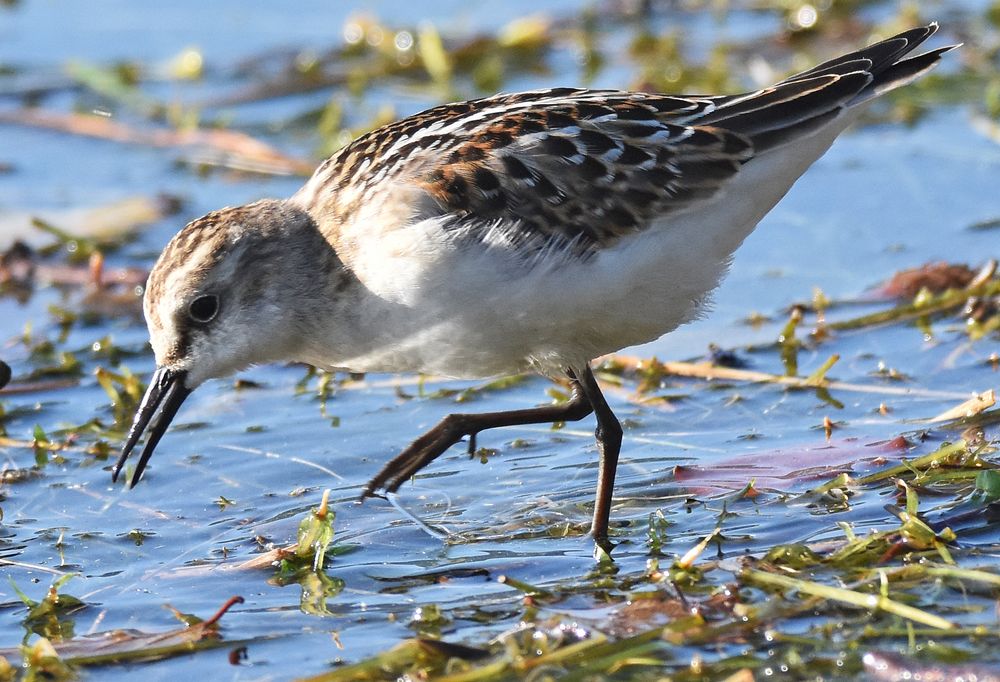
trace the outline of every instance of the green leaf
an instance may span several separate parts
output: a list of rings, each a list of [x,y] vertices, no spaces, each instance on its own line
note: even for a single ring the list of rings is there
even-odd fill
[[[17,585],[11,576],[8,576],[8,580],[12,587],[15,593],[24,604],[30,609],[37,605],[37,603],[25,594]]]
[[[328,509],[328,501],[330,490],[325,490],[320,507],[307,515],[300,524],[297,536],[297,546],[295,552],[298,557],[303,559],[313,556],[312,567],[314,571],[322,570],[326,552],[333,539],[334,534],[333,525],[335,515],[333,511]]]
[[[1000,471],[996,470],[988,469],[979,472],[976,477],[975,482],[975,486],[976,490],[984,494],[986,501],[992,501],[1000,499]]]
[[[49,441],[48,437],[40,424],[36,424],[33,430],[33,437],[36,442],[40,444],[48,443]]]

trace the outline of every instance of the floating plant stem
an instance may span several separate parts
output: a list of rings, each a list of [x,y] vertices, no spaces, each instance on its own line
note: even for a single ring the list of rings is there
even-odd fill
[[[954,624],[948,620],[922,610],[894,601],[883,595],[859,592],[754,569],[747,569],[742,574],[747,581],[757,584],[792,590],[802,593],[848,604],[875,611],[881,610],[918,623],[945,630],[955,628]]]

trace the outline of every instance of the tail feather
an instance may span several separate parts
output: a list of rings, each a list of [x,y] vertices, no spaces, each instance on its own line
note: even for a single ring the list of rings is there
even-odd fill
[[[882,71],[868,87],[848,104],[852,106],[881,95],[893,89],[910,83],[923,75],[937,64],[942,55],[958,47],[957,44],[939,48],[905,59],[896,62],[888,69]]]
[[[848,63],[860,59],[868,59],[871,63],[869,71],[877,77],[882,71],[896,63],[904,55],[910,53],[938,30],[938,24],[934,22],[929,25],[908,30],[904,32],[851,53],[824,62],[808,70],[792,76],[782,82],[793,82],[798,80],[828,73],[845,73],[852,68]]]
[[[944,53],[954,49],[956,45],[939,48],[911,57],[905,57],[937,31],[937,23],[932,23],[926,26],[909,30],[859,50],[825,62],[811,69],[792,76],[769,88],[741,96],[715,99],[716,107],[690,121],[696,125],[710,125],[742,134],[750,140],[757,154],[793,141],[816,131],[840,116],[849,108],[858,105],[912,81],[934,67]]]
[[[709,125],[724,121],[727,129],[738,129],[738,122],[762,111],[770,115],[785,109],[811,102],[811,97],[826,92],[826,88],[833,86],[842,74],[826,74],[813,77],[799,79],[793,82],[783,82],[768,88],[741,96],[729,98],[716,109],[700,115],[696,119],[698,125]],[[860,74],[869,63],[866,59],[856,62],[860,66],[853,71]]]
[[[828,125],[841,114],[841,109],[835,109],[801,120],[794,124],[786,127],[767,131],[755,135],[753,139],[755,151],[759,154],[779,146],[792,139],[804,138],[814,133]]]
[[[792,131],[796,125],[834,111],[839,111],[844,105],[861,92],[872,82],[872,75],[865,71],[854,71],[841,75],[830,74],[794,82],[788,85],[794,87],[815,82],[815,86],[798,96],[781,99],[776,102],[734,115],[727,115],[720,122],[720,126],[746,136],[753,141],[755,149],[760,150],[759,135],[779,131]],[[788,86],[776,89],[776,93],[782,93]]]

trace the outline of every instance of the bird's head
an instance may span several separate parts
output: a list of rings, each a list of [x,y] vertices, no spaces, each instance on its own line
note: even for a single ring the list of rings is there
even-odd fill
[[[306,331],[313,302],[321,300],[326,253],[333,253],[306,212],[286,202],[267,200],[243,206],[218,210],[188,224],[169,242],[151,271],[144,295],[144,311],[157,367],[139,407],[121,455],[113,470],[114,480],[148,426],[149,436],[129,485],[135,485],[159,441],[185,398],[206,379],[225,376],[253,364],[294,359]]]

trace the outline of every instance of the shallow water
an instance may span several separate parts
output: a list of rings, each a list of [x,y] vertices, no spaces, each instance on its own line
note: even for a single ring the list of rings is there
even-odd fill
[[[257,387],[237,388],[231,380],[211,382],[189,398],[140,485],[130,491],[110,483],[109,460],[71,449],[40,464],[29,442],[37,424],[49,437],[95,418],[110,426],[113,410],[92,372],[110,362],[88,349],[105,335],[130,352],[121,364],[145,377],[153,366],[142,321],[125,312],[72,326],[63,340],[49,306],[81,307],[80,290],[40,287],[24,302],[0,296],[1,356],[21,380],[42,363],[19,340],[24,328],[78,354],[85,365],[77,386],[0,397],[8,443],[0,447],[6,470],[25,470],[25,481],[4,483],[0,543],[3,572],[32,599],[41,599],[55,575],[78,574],[60,590],[83,600],[85,608],[65,618],[76,636],[119,629],[156,633],[180,626],[163,604],[206,618],[232,594],[246,598],[221,621],[227,646],[155,663],[104,666],[93,675],[166,679],[197,669],[220,679],[287,679],[326,671],[336,662],[357,662],[416,634],[410,619],[417,608],[435,603],[447,617],[434,634],[476,646],[518,624],[523,594],[496,580],[504,575],[566,595],[543,612],[606,629],[616,600],[602,591],[586,537],[597,464],[590,423],[516,428],[480,435],[479,446],[498,450],[483,461],[455,448],[402,488],[394,501],[354,502],[361,488],[390,456],[449,411],[497,410],[547,403],[552,384],[537,377],[457,403],[434,392],[476,384],[380,374],[340,384],[326,401],[298,388],[304,367],[261,367],[240,374]],[[970,343],[958,318],[945,318],[927,331],[907,323],[843,333],[799,353],[799,375],[808,376],[835,352],[842,358],[830,374],[845,383],[915,389],[910,395],[832,391],[839,408],[813,391],[790,391],[774,383],[704,382],[669,377],[655,393],[672,399],[649,403],[629,375],[608,389],[609,402],[627,425],[613,518],[618,576],[642,576],[652,552],[646,538],[650,515],[661,511],[669,528],[663,556],[679,557],[720,524],[725,537],[705,555],[726,559],[763,554],[776,544],[833,542],[843,536],[834,521],[851,523],[856,533],[899,526],[883,505],[897,502],[891,486],[858,490],[846,510],[809,505],[797,496],[841,471],[868,473],[901,455],[877,444],[929,429],[922,421],[999,382],[987,359],[998,350],[997,333]],[[836,301],[857,297],[895,271],[938,259],[978,265],[997,254],[997,231],[969,227],[1000,217],[995,188],[1000,172],[1000,146],[972,127],[985,108],[980,95],[945,96],[927,89],[928,112],[911,126],[882,122],[846,134],[805,176],[742,247],[709,315],[667,337],[624,354],[671,359],[703,357],[710,342],[737,350],[754,370],[783,373],[775,348],[741,349],[775,340],[791,303],[810,300],[814,286]],[[162,101],[201,102],[247,86],[238,65],[271,51],[335,48],[354,9],[306,2],[293,14],[265,4],[180,2],[155,8],[125,2],[106,4],[100,11],[39,1],[0,8],[0,67],[0,108],[20,107],[24,87],[48,83],[59,89],[42,100],[47,109],[101,108],[139,126],[141,116],[64,82],[63,66],[74,59],[106,66],[120,59],[153,66],[140,91]],[[103,205],[123,198],[164,193],[183,198],[181,214],[158,220],[108,257],[108,266],[147,266],[183,223],[219,206],[293,193],[302,179],[192,170],[176,164],[178,150],[129,145],[24,127],[0,126],[0,205],[0,227],[15,214]],[[324,601],[298,583],[279,586],[270,571],[237,568],[270,545],[286,545],[326,487],[332,489],[337,547],[349,550],[330,559],[326,573],[337,580]],[[692,54],[705,54],[713,43],[762,36],[762,51],[772,57],[789,48],[764,41],[783,26],[777,12],[735,9],[728,13],[682,10],[658,7],[648,25],[655,31],[684,29]],[[486,32],[537,9],[532,3],[446,2],[427,10],[417,3],[379,2],[360,7],[394,27],[432,21],[446,37]],[[277,125],[331,97],[329,90],[229,107],[206,107],[202,114],[234,122],[287,152],[306,157],[320,144],[314,131]],[[360,125],[389,100],[401,116],[438,101],[432,89],[375,82],[361,97],[343,96],[350,125]],[[624,49],[640,25],[636,19],[615,24],[604,37],[606,66],[592,80],[599,87],[634,83],[638,66]],[[547,57],[549,73],[511,72],[504,90],[581,82],[573,50],[559,48]],[[25,627],[25,607],[5,580],[0,582],[0,648],[36,639]],[[951,23],[984,42],[998,40],[977,3],[939,3],[945,44]],[[158,67],[191,44],[204,50],[206,76],[194,83],[158,77]],[[977,522],[958,546],[978,557],[969,565],[996,569],[997,529]],[[959,434],[933,428],[907,455],[924,454]],[[920,508],[931,517],[965,497],[928,495]],[[890,22],[893,4],[871,3],[862,13],[866,21]],[[564,1],[544,8],[553,17],[575,16],[582,4]],[[971,42],[941,70],[954,73],[980,46]],[[970,610],[963,622],[996,626],[990,612]],[[909,377],[897,383],[877,375],[882,365]],[[774,318],[756,327],[744,322],[753,310]],[[233,666],[229,653],[243,642],[246,658]],[[756,479],[757,497],[732,497]],[[677,649],[676,662],[711,650]],[[829,440],[823,432],[825,416],[838,422]],[[839,308],[830,317],[851,318],[854,309]],[[81,431],[79,444],[92,444],[98,436]],[[812,48],[828,56],[844,45]]]

